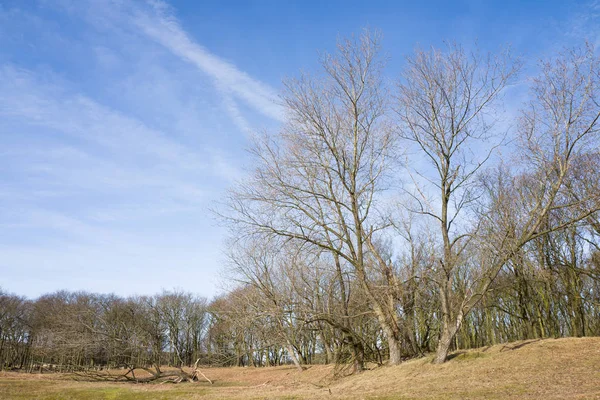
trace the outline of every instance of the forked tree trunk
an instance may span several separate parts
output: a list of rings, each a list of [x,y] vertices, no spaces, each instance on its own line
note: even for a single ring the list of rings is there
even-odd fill
[[[462,309],[456,317],[457,318],[450,318],[449,308],[444,308],[444,316],[442,320],[442,326],[441,333],[436,352],[436,356],[433,363],[439,364],[444,363],[447,359],[452,342],[461,326],[463,321],[464,313]],[[442,301],[443,305],[448,303]]]
[[[286,348],[291,359],[298,371],[301,372],[304,370],[300,362],[298,357],[295,352],[293,347],[289,342],[286,346]]]

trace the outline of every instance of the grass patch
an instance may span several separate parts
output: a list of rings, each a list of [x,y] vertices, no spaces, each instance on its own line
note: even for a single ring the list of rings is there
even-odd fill
[[[489,357],[487,356],[489,355],[478,351],[468,351],[466,352],[462,352],[457,354],[453,357],[451,359],[455,361],[463,361]]]
[[[0,398],[4,400],[108,400],[141,400],[145,399],[166,400],[189,399],[203,397],[208,392],[205,388],[189,385],[182,387],[158,387],[154,385],[132,386],[108,384],[113,387],[104,387],[95,385],[91,387],[79,387],[78,384],[68,383],[56,384],[55,382],[17,381],[0,381]]]

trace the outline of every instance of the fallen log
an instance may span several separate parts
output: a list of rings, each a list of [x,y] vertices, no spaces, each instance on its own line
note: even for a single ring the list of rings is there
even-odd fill
[[[122,374],[113,375],[108,371],[105,373],[95,370],[91,370],[80,372],[75,372],[74,375],[87,380],[102,381],[109,381],[114,382],[123,381],[135,383],[170,383],[193,382],[201,380],[201,377],[212,385],[213,381],[206,376],[198,367],[199,360],[198,358],[191,373],[186,372],[181,367],[177,370],[163,371],[157,366],[152,367],[154,368],[129,366],[126,372]],[[135,375],[135,369],[145,371],[150,375],[141,377]]]

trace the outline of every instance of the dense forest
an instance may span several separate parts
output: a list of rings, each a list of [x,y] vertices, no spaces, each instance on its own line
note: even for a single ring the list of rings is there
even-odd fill
[[[335,53],[321,56],[322,71],[286,81],[281,99],[287,119],[279,131],[255,136],[250,151],[254,160],[253,171],[214,208],[216,217],[228,229],[226,274],[233,289],[211,300],[178,291],[130,298],[79,292],[59,292],[31,300],[4,292],[0,293],[0,368],[36,371],[152,368],[160,373],[160,365],[269,366],[292,362],[299,369],[313,363],[335,363],[349,371],[359,372],[369,363],[396,365],[407,359],[435,352],[434,362],[446,362],[451,351],[523,339],[600,335],[600,60],[591,46],[568,49],[532,66],[506,48],[492,54],[454,44],[438,49],[419,50],[405,58],[404,69],[389,79],[378,33],[368,33],[340,42]]]

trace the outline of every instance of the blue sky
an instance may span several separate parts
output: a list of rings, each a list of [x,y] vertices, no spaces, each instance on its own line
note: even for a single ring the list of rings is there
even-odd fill
[[[282,79],[317,68],[317,52],[332,50],[338,35],[347,36],[366,26],[382,30],[384,50],[390,56],[389,78],[398,76],[405,55],[417,46],[431,46],[450,39],[469,44],[476,38],[481,48],[492,49],[507,42],[531,61],[583,39],[597,42],[600,7],[597,2],[541,1],[429,1],[320,1],[0,0],[0,288],[31,297],[61,289],[112,292],[122,295],[155,293],[163,289],[182,288],[208,297],[218,293],[224,234],[208,210],[233,182],[243,178],[250,163],[244,150],[253,131],[276,131],[284,116],[276,101]]]

